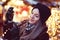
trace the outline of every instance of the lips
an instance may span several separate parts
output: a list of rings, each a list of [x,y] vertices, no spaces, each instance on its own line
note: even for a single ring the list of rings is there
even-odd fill
[[[29,21],[33,22],[35,20],[32,19]]]

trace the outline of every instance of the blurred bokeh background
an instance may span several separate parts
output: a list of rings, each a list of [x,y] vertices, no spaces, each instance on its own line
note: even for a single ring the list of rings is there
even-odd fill
[[[29,18],[30,13],[31,15],[31,9],[32,11],[33,5],[34,5],[38,3],[41,3],[45,5],[51,9],[51,15],[47,21],[46,22],[46,23],[48,27],[48,31],[47,31],[50,37],[50,40],[60,40],[60,0],[0,0],[0,36],[2,37],[3,32],[1,31],[3,31],[2,26],[2,22],[6,20],[5,17],[5,15],[9,7],[12,7],[10,6],[14,7],[14,16],[13,21],[17,23],[18,23],[24,20],[28,20]]]

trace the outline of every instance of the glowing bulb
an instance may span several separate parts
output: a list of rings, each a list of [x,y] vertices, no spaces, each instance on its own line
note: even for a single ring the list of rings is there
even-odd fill
[[[22,16],[26,17],[28,15],[27,11],[23,11],[22,14]]]

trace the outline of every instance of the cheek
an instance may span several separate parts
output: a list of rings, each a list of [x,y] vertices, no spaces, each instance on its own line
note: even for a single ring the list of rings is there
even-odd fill
[[[39,19],[40,18],[35,18],[36,23]]]

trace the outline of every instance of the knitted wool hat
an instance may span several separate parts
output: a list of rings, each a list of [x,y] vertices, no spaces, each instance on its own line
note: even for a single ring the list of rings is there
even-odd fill
[[[38,8],[40,13],[40,19],[42,23],[45,23],[47,19],[48,19],[51,14],[51,13],[50,9],[46,6],[42,4],[39,3],[37,4],[33,7],[32,11],[36,8]]]

